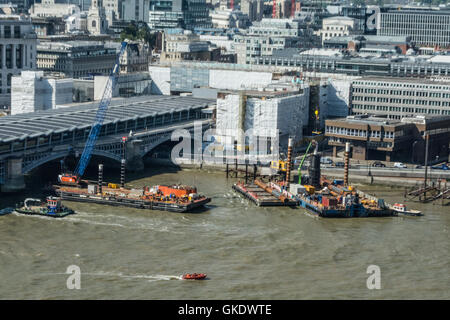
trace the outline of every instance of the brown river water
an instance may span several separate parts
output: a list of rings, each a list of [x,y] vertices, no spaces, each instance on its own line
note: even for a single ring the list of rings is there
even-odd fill
[[[450,293],[450,240],[450,206],[404,202],[402,194],[403,190],[382,186],[358,186],[361,190],[369,192],[391,203],[401,201],[425,213],[423,217],[404,217],[333,219],[316,218],[301,209],[281,208],[259,208],[232,191],[231,187],[235,179],[226,179],[224,173],[191,170],[168,173],[148,172],[128,184],[135,187],[146,185],[176,183],[195,184],[200,192],[213,198],[206,211],[200,213],[184,214],[68,202],[64,203],[78,213],[61,219],[13,214],[0,217],[0,299],[450,299]],[[17,195],[0,194],[0,208],[10,206],[26,197],[42,196],[37,186]],[[370,290],[366,287],[368,265],[379,265],[381,273],[381,290]],[[77,265],[81,271],[81,289],[68,289],[66,269],[71,265]],[[208,281],[180,281],[180,275],[189,272],[203,272],[208,274]]]

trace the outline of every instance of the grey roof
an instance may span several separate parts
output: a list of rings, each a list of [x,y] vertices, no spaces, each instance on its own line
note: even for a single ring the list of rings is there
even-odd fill
[[[31,113],[27,113],[8,116],[0,117],[0,142],[10,142],[14,140],[37,137],[38,136],[78,129],[89,128],[94,122],[99,102],[74,104],[69,107]],[[104,120],[103,124],[115,123],[119,121],[124,121],[137,119],[152,116],[206,107],[214,103],[216,100],[190,97],[152,95],[130,98],[117,98],[112,100]]]

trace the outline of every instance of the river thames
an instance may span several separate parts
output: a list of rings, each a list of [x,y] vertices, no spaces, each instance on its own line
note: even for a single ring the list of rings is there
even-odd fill
[[[449,248],[450,211],[448,206],[408,202],[403,200],[403,189],[384,186],[355,185],[362,190],[383,198],[390,203],[401,201],[425,214],[421,217],[403,217],[332,219],[317,218],[300,209],[272,207],[259,208],[232,191],[231,187],[235,179],[225,179],[225,173],[191,169],[166,173],[147,171],[142,176],[130,182],[127,186],[136,187],[147,185],[178,183],[196,185],[199,192],[213,198],[204,212],[185,214],[153,211],[70,202],[63,203],[78,213],[61,219],[13,214],[0,217],[0,299],[450,299],[450,267]],[[38,187],[31,187],[20,195],[0,194],[0,208],[13,205],[27,197],[43,197]],[[381,290],[367,289],[367,268],[371,265],[379,266],[381,273]],[[66,283],[69,276],[66,272],[69,265],[77,265],[81,271],[81,289],[68,289]],[[180,280],[180,274],[206,272],[209,279],[204,281],[192,281]]]

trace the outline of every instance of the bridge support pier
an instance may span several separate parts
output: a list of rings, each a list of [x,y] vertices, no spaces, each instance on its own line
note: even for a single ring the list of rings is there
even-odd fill
[[[141,155],[141,147],[143,142],[144,141],[135,139],[131,139],[126,142],[125,151],[126,165],[126,169],[131,172],[142,172],[144,169],[144,164],[143,159]]]
[[[11,158],[6,161],[6,174],[4,183],[1,187],[1,191],[7,193],[13,192],[17,192],[25,189],[25,185],[24,176],[22,172],[22,158]]]

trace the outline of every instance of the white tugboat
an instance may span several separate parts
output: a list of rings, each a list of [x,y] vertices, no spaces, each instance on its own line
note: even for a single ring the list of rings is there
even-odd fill
[[[420,216],[422,215],[421,211],[411,209],[409,210],[408,211],[406,205],[398,203],[396,203],[390,208],[392,209],[396,212],[401,214],[415,216]]]

